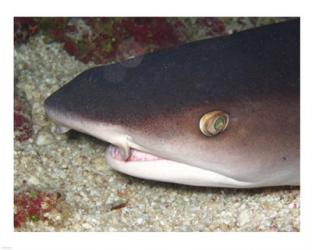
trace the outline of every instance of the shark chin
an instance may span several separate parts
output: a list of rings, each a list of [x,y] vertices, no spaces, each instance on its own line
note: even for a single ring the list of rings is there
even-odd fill
[[[223,187],[232,188],[243,188],[258,187],[257,183],[247,182],[240,181],[215,172],[186,164],[166,159],[132,148],[131,147],[129,157],[125,160],[118,146],[111,145],[106,149],[105,158],[108,164],[114,169],[122,173],[140,178],[157,181],[174,183],[187,185],[198,186]]]

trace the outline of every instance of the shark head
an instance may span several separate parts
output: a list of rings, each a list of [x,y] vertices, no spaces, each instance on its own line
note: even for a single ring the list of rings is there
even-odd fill
[[[45,108],[49,118],[62,127],[79,131],[111,143],[104,154],[110,166],[119,171],[134,176],[146,179],[200,186],[231,187],[243,188],[285,185],[299,185],[299,21],[295,20],[242,32],[229,36],[201,41],[163,50],[119,63],[92,68],[82,73],[45,100]],[[217,131],[210,133],[204,130],[211,127]]]

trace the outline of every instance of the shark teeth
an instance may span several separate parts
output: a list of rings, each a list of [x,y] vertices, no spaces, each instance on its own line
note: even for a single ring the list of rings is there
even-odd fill
[[[123,161],[126,161],[130,156],[130,151],[131,151],[128,145],[126,144],[122,144],[124,145],[118,145],[117,149],[120,157]]]

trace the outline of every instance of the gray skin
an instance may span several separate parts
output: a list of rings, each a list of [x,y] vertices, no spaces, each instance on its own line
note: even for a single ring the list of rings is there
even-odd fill
[[[300,20],[296,19],[290,21],[261,27],[222,37],[195,42],[149,54],[120,63],[92,68],[82,73],[45,100],[45,108],[49,117],[60,125],[80,131],[113,143],[127,151],[128,146],[171,160],[216,173],[249,184],[243,187],[279,186],[284,185],[299,185],[299,144],[300,110],[299,104],[300,88],[300,67],[299,62],[300,34]],[[223,110],[231,116],[227,129],[218,135],[210,137],[203,135],[199,129],[199,120],[203,114],[216,110]],[[132,143],[128,143],[119,138],[131,138]],[[202,185],[191,181],[186,184]],[[158,179],[148,176],[142,176],[148,179]]]

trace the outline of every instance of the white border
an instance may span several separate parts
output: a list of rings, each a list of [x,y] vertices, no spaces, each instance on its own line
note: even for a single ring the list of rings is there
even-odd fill
[[[1,133],[0,142],[1,156],[0,193],[0,249],[7,249],[7,247],[14,249],[55,249],[59,247],[79,249],[215,249],[306,249],[311,243],[312,221],[311,190],[312,166],[311,162],[312,112],[311,47],[312,43],[311,34],[312,28],[309,1],[302,2],[285,0],[281,1],[264,0],[258,1],[201,1],[192,0],[183,5],[181,0],[169,1],[158,0],[152,1],[138,1],[134,0],[121,2],[113,1],[64,1],[54,0],[45,2],[41,1],[27,0],[29,1],[17,1],[3,2],[0,11],[0,70],[0,112],[0,129]],[[301,143],[302,184],[301,189],[301,233],[295,233],[158,233],[13,233],[13,138],[13,21],[13,17],[18,15],[35,16],[136,16],[272,16],[301,16],[302,44],[301,50],[302,62],[301,92],[302,96],[301,105]]]

